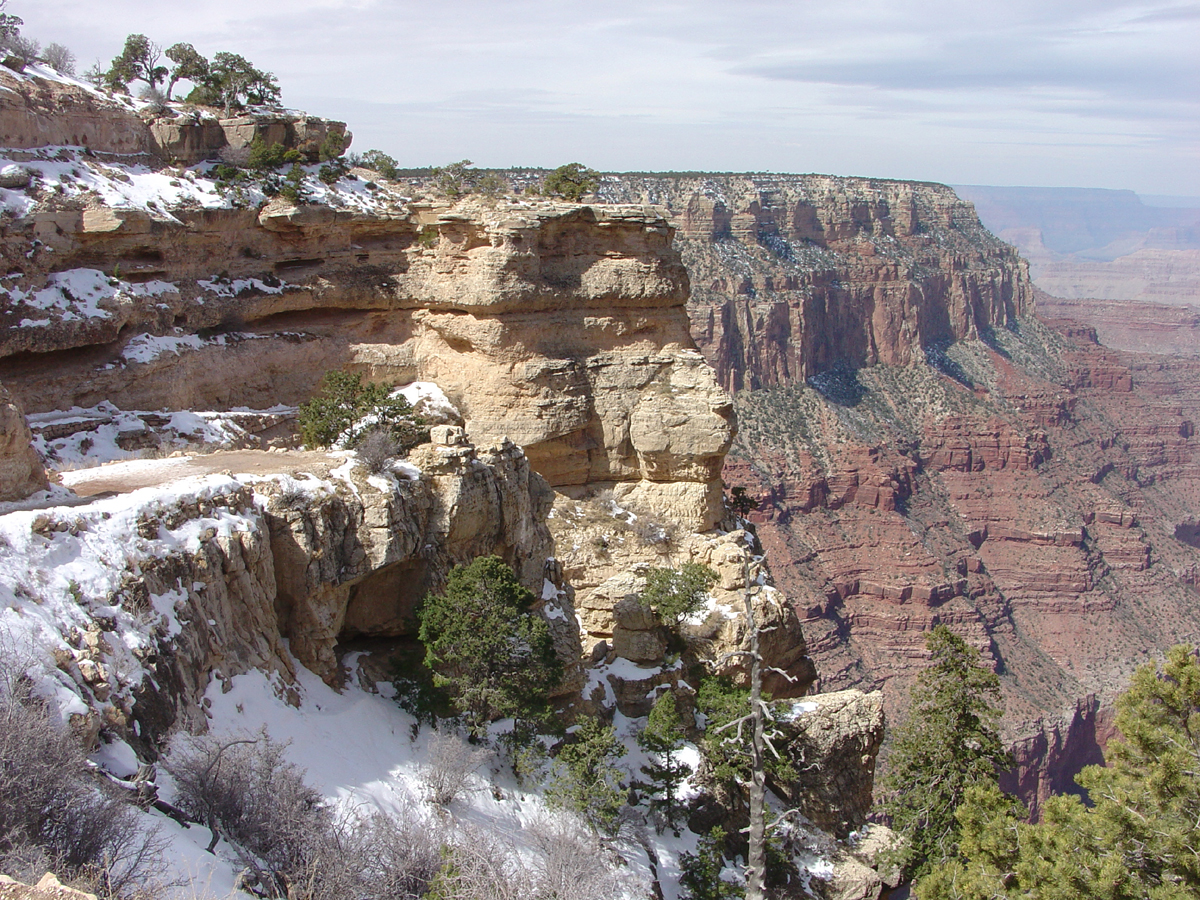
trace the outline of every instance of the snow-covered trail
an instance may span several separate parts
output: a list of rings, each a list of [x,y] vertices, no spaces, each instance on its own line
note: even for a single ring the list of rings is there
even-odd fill
[[[303,471],[324,479],[335,468],[345,464],[345,459],[330,456],[324,451],[292,451],[278,452],[247,450],[236,450],[166,458],[129,460],[61,473],[62,484],[80,496],[87,497],[108,493],[125,493],[142,488],[162,486],[180,480],[204,475],[228,473],[259,475],[284,474],[295,475]]]

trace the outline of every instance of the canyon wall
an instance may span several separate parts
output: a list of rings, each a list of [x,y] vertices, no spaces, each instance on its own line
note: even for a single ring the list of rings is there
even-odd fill
[[[698,343],[735,398],[740,430],[723,470],[728,484],[744,486],[761,507],[752,514],[778,584],[798,608],[823,691],[852,686],[882,688],[892,718],[903,716],[908,685],[924,661],[923,634],[943,621],[978,647],[1002,676],[1007,706],[1005,725],[1019,761],[1011,780],[1034,805],[1051,789],[1064,790],[1080,766],[1095,761],[1109,733],[1108,706],[1135,667],[1173,643],[1200,637],[1196,516],[1200,455],[1194,424],[1200,414],[1200,375],[1192,361],[1117,353],[1098,345],[1094,330],[1062,320],[1050,328],[1035,317],[1034,296],[1024,261],[981,227],[971,208],[943,186],[817,176],[612,176],[600,188],[613,199],[654,199],[679,221],[681,251],[694,283],[689,309]]]
[[[801,381],[836,366],[905,365],[920,360],[922,347],[968,338],[1009,323],[1032,311],[1032,294],[1025,268],[1013,249],[987,233],[970,207],[944,185],[813,175],[621,176],[604,181],[599,196],[624,202],[642,198],[665,205],[678,219],[680,249],[694,284],[689,308],[694,336],[730,391]]]
[[[722,517],[720,467],[734,431],[732,406],[688,335],[687,275],[671,245],[672,229],[660,213],[642,207],[598,208],[507,201],[443,207],[414,204],[380,190],[365,210],[272,201],[260,210],[229,208],[172,211],[169,217],[145,209],[47,203],[6,226],[0,248],[16,280],[0,313],[3,380],[30,412],[110,402],[126,409],[221,409],[295,404],[312,396],[325,370],[350,368],[376,380],[437,382],[458,408],[473,439],[490,443],[508,437],[524,448],[537,471],[561,489],[610,484],[621,495],[705,530]],[[148,359],[131,354],[130,346],[151,336],[171,340],[173,351]]]

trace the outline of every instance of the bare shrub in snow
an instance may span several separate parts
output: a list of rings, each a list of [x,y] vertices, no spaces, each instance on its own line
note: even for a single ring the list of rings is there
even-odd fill
[[[444,865],[431,883],[431,894],[436,897],[452,898],[456,900],[528,900],[539,895],[534,893],[534,882],[532,874],[513,846],[491,834],[475,829],[462,829],[445,851]]]
[[[219,156],[222,162],[229,166],[240,168],[247,168],[250,162],[251,150],[250,145],[243,145],[237,146],[231,145],[227,145],[221,148]]]
[[[168,110],[165,92],[154,86],[145,86],[139,92],[139,97],[147,102],[146,111],[156,115],[160,115]]]
[[[61,44],[51,43],[44,48],[42,57],[46,64],[63,75],[74,76],[76,69],[76,61],[74,53],[68,48]]]
[[[84,753],[77,741],[33,692],[32,684],[23,673],[27,668],[10,649],[0,650],[0,869],[37,879],[48,868],[85,883],[105,897],[117,897],[146,881],[157,868],[162,847],[156,832],[144,830],[135,809],[89,774]]]
[[[372,474],[380,474],[387,470],[392,462],[402,451],[400,444],[390,432],[382,428],[373,428],[361,440],[357,448],[358,457]]]
[[[677,538],[677,528],[673,523],[665,522],[656,522],[643,515],[635,520],[631,527],[637,537],[646,546],[657,546],[667,549]]]
[[[315,848],[330,838],[334,818],[318,793],[303,782],[303,771],[283,758],[287,745],[273,741],[264,731],[255,738],[237,737],[207,737],[193,738],[174,754],[168,768],[175,779],[179,793],[178,803],[183,812],[211,830],[210,853],[221,839],[226,838],[260,890],[273,894],[285,892],[288,881],[308,869]]]
[[[445,806],[464,794],[472,777],[488,760],[490,753],[484,748],[471,745],[461,736],[452,732],[438,732],[433,733],[429,746],[429,763],[422,769],[421,780],[427,792],[427,799],[439,806]]]
[[[566,814],[547,815],[533,822],[527,830],[531,842],[540,852],[532,867],[535,897],[552,897],[558,900],[618,900],[625,897],[649,895],[649,886],[638,879],[611,848],[606,847],[577,817]]]
[[[442,828],[415,809],[403,809],[394,815],[348,811],[337,815],[303,779],[303,771],[283,759],[285,747],[263,733],[256,737],[192,738],[174,752],[169,768],[177,783],[180,809],[212,830],[211,850],[224,837],[243,868],[242,881],[246,888],[265,896],[286,896],[295,900],[341,900],[345,897],[414,900],[425,895],[445,861],[441,850],[447,841]]]
[[[17,59],[21,65],[29,65],[37,61],[41,52],[40,43],[36,40],[25,37],[19,34],[12,34],[3,40],[3,51],[7,56]]]
[[[342,900],[346,897],[414,900],[427,894],[430,886],[445,863],[442,851],[447,839],[442,826],[424,815],[417,809],[406,807],[391,815],[380,813],[348,813],[337,818],[322,839],[313,843],[304,867],[289,878],[288,895],[299,900]]]

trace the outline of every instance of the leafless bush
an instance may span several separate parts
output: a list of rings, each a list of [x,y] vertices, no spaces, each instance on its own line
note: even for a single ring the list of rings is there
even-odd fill
[[[386,429],[376,428],[370,431],[358,444],[356,448],[359,460],[374,474],[379,474],[387,470],[390,464],[401,452],[400,444]]]
[[[558,900],[617,900],[624,897],[649,895],[648,885],[641,884],[616,853],[606,846],[576,817],[566,814],[559,814],[544,817],[534,822],[527,830],[531,840],[540,853],[533,867],[534,897],[554,897]]]
[[[495,836],[476,829],[462,829],[446,849],[444,864],[431,884],[431,892],[434,896],[450,898],[454,900],[528,900],[535,897],[533,877],[512,844],[502,841]]]
[[[0,50],[9,57],[15,58],[23,65],[28,65],[33,63],[38,59],[41,52],[40,42],[14,33],[4,38]]]
[[[471,745],[461,736],[452,732],[438,732],[433,733],[429,746],[429,762],[422,770],[421,779],[427,791],[427,799],[439,806],[445,806],[464,794],[472,775],[486,763],[491,753],[484,748]]]
[[[10,652],[0,650],[0,868],[35,877],[50,868],[71,878],[82,878],[107,897],[120,896],[146,880],[155,870],[163,846],[156,832],[143,828],[136,810],[88,773],[83,749],[32,690],[32,686]]]
[[[175,753],[168,768],[175,779],[179,793],[178,804],[185,814],[206,826],[211,832],[210,853],[223,836],[231,845],[259,889],[271,894],[285,892],[288,879],[307,869],[314,848],[329,839],[333,824],[332,812],[323,804],[320,794],[304,783],[302,770],[283,759],[287,745],[274,742],[264,731],[255,738],[235,737],[192,738]]]
[[[447,840],[441,827],[416,809],[401,810],[399,814],[351,812],[335,813],[303,779],[302,770],[282,759],[286,745],[272,741],[264,732],[256,737],[192,738],[174,752],[169,768],[178,785],[180,808],[212,831],[211,849],[224,837],[243,867],[243,883],[264,896],[287,896],[293,900],[412,900],[424,896],[445,862],[442,852]]]
[[[74,53],[62,44],[52,43],[45,47],[42,56],[43,60],[52,68],[64,75],[75,76],[76,67],[76,61]]]
[[[675,541],[677,534],[676,526],[672,523],[665,523],[657,522],[644,515],[640,515],[636,518],[631,527],[635,534],[642,543],[648,546],[668,547]]]
[[[139,91],[139,96],[148,103],[146,110],[155,114],[161,114],[168,109],[165,93],[156,87],[146,86]]]
[[[441,851],[446,841],[442,827],[416,809],[406,808],[391,816],[380,812],[345,814],[337,819],[324,840],[314,844],[304,869],[293,875],[288,885],[289,895],[297,900],[340,900],[351,897],[367,900],[412,900],[424,896],[445,862]]]
[[[239,168],[248,168],[251,151],[249,145],[235,146],[231,145],[227,145],[220,150],[220,160],[227,165]]]

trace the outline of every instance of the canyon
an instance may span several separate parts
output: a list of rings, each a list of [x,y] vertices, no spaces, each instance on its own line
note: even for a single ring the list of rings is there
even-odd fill
[[[565,722],[593,713],[622,726],[627,743],[663,688],[675,692],[692,722],[697,670],[746,681],[750,626],[743,598],[769,632],[762,649],[784,709],[817,678],[794,605],[773,585],[758,542],[725,509],[721,471],[736,432],[733,404],[688,331],[689,278],[662,210],[646,204],[566,204],[542,199],[413,197],[364,168],[325,182],[309,171],[304,203],[217,181],[194,161],[262,139],[309,153],[311,137],[340,127],[288,113],[195,121],[102,96],[70,81],[0,74],[17,85],[0,99],[0,121],[9,136],[1,190],[0,381],[5,387],[3,590],[5,639],[38,647],[39,682],[85,745],[102,755],[169,767],[172,737],[211,728],[220,698],[262,678],[278,706],[307,709],[322,690],[392,694],[393,656],[416,643],[415,606],[459,564],[498,555],[534,595],[566,674],[555,695]],[[864,896],[877,896],[882,878],[837,842],[866,824],[883,724],[882,697],[851,689],[795,707],[787,741],[820,769],[781,787],[813,825],[798,836],[819,843],[821,880],[837,884],[829,859],[844,858]],[[296,447],[295,409],[336,369],[412,389],[430,439],[376,472],[349,450],[328,456]],[[648,569],[699,561],[717,574],[705,608],[682,629],[682,652],[639,599]],[[628,853],[653,873],[655,853],[645,842]],[[744,816],[716,802],[703,815]]]
[[[1065,790],[1079,766],[1097,761],[1111,730],[1108,705],[1135,666],[1170,644],[1195,641],[1200,630],[1196,545],[1198,372],[1194,360],[1109,350],[1088,324],[1038,315],[1043,302],[1017,252],[983,229],[970,206],[944,186],[849,178],[765,176],[614,177],[600,192],[613,200],[654,199],[679,218],[681,254],[695,282],[689,312],[697,342],[735,398],[740,430],[723,469],[727,484],[743,486],[760,507],[752,514],[779,585],[799,609],[823,690],[851,686],[881,688],[892,720],[903,716],[907,688],[923,661],[923,633],[942,621],[978,647],[1003,678],[1007,728],[1019,765],[1007,780],[1035,806],[1051,790]]]
[[[223,188],[187,164],[260,137],[302,148],[340,124],[292,116],[163,121],[75,86],[0,73],[15,88],[0,97],[0,127],[10,148],[2,180],[0,348],[6,500],[47,487],[22,414],[52,468],[111,428],[122,453],[194,451],[200,440],[175,414],[235,411],[253,422],[235,438],[244,448],[283,450],[271,479],[225,476],[131,525],[166,561],[145,574],[140,556],[123,569],[142,589],[106,582],[96,607],[128,606],[129,624],[167,595],[190,623],[215,622],[178,641],[171,660],[145,649],[142,660],[176,699],[144,701],[152,716],[135,726],[135,684],[113,684],[97,627],[64,637],[57,678],[97,702],[86,728],[113,731],[150,758],[166,728],[202,726],[205,685],[253,668],[273,672],[285,694],[297,678],[291,658],[337,685],[346,651],[359,638],[412,637],[412,605],[456,563],[495,552],[542,600],[578,701],[640,717],[649,692],[672,683],[664,641],[627,601],[647,568],[700,560],[719,572],[710,618],[691,635],[712,667],[747,639],[737,605],[750,580],[764,585],[755,613],[776,627],[767,653],[791,678],[771,685],[781,697],[818,689],[832,730],[814,743],[846,769],[828,784],[795,784],[815,820],[842,834],[864,821],[884,714],[902,719],[908,686],[925,661],[923,634],[944,622],[977,646],[1003,679],[1007,733],[1019,765],[1007,780],[1035,805],[1098,755],[1111,730],[1109,707],[1134,668],[1171,644],[1200,637],[1200,443],[1200,362],[1105,348],[1093,327],[1043,309],[1025,260],[981,226],[973,208],[945,185],[812,175],[605,175],[592,204],[510,197],[447,200],[360,168],[332,186],[310,179],[308,204]],[[359,470],[301,478],[287,422],[335,368],[391,384],[435,383],[447,401],[408,478],[380,488]],[[105,528],[106,498],[94,510],[28,521],[54,541]],[[155,515],[170,534],[204,521],[202,540],[183,554],[153,546]],[[756,503],[750,535],[726,510],[722,486],[742,486]],[[663,670],[629,678],[621,660]]]

